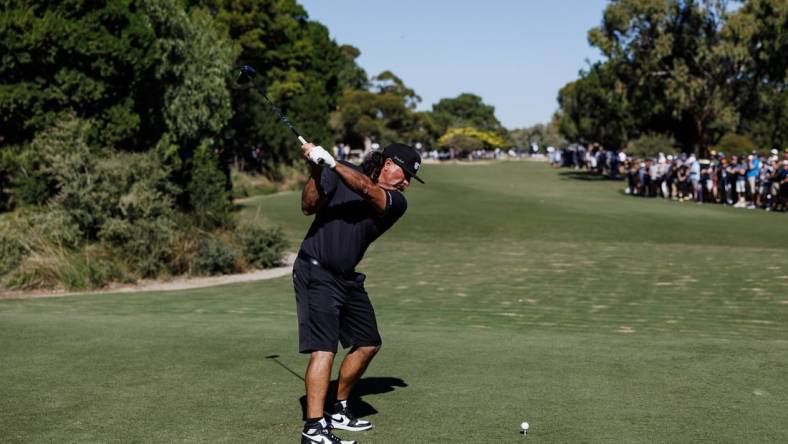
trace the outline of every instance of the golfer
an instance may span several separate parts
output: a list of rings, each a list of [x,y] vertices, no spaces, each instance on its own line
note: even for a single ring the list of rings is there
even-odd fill
[[[311,355],[305,377],[306,393],[306,421],[302,434],[301,443],[355,443],[355,441],[342,441],[331,433],[332,428],[353,431],[371,430],[372,423],[354,417],[349,409],[348,400],[351,391],[381,346],[374,310],[364,287],[365,275],[354,271],[369,245],[393,225],[406,211],[407,202],[402,193],[414,178],[423,183],[416,175],[422,159],[412,147],[401,144],[388,145],[382,152],[372,152],[360,166],[336,160],[322,147],[307,143],[301,147],[311,166],[311,175],[302,192],[302,210],[305,215],[316,215],[301,245],[293,271],[299,329],[299,350]],[[323,412],[338,341],[350,350],[341,363],[335,404],[330,412]]]

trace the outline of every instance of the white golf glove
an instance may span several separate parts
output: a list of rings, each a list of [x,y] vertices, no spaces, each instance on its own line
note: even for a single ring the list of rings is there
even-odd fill
[[[311,149],[308,156],[310,160],[318,166],[322,161],[326,166],[333,169],[336,165],[336,161],[322,146],[316,146]]]

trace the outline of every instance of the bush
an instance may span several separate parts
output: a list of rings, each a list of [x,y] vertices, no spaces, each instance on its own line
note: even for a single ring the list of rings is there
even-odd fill
[[[198,244],[197,253],[193,260],[192,267],[193,273],[200,275],[208,275],[229,274],[236,270],[236,263],[238,256],[235,250],[221,239],[213,237],[207,237],[200,240]]]
[[[660,134],[647,134],[639,138],[629,142],[626,149],[627,154],[636,158],[651,158],[655,157],[660,153],[667,155],[677,153],[675,138],[668,135]]]
[[[187,190],[195,224],[200,228],[208,230],[219,228],[231,227],[234,221],[232,212],[233,206],[227,188],[227,177],[218,167],[218,159],[208,146],[201,146],[197,151],[192,161],[191,178],[187,186]]]
[[[154,277],[168,270],[168,263],[171,257],[171,251],[176,229],[173,221],[167,218],[147,219],[138,220],[133,222],[119,218],[109,220],[104,226],[101,233],[101,239],[109,245],[120,257],[124,258],[133,271],[144,277]]]
[[[60,208],[50,208],[49,211],[30,211],[21,213],[16,222],[17,239],[22,239],[31,249],[40,250],[48,245],[64,248],[75,248],[82,243],[83,235],[80,228],[66,211]]]
[[[104,287],[115,281],[123,281],[127,279],[120,266],[108,255],[103,254],[100,249],[89,249],[67,256],[56,272],[58,281],[69,290],[84,290]]]
[[[755,144],[748,138],[742,135],[731,133],[726,133],[720,140],[715,149],[719,152],[724,152],[729,157],[733,155],[741,157],[752,153],[756,148]]]
[[[252,174],[240,171],[232,171],[232,178],[233,190],[232,194],[233,198],[245,198],[260,195],[274,194],[277,190],[277,186],[271,181],[263,175]]]
[[[70,290],[83,290],[99,288],[103,287],[114,281],[129,281],[121,266],[106,252],[99,248],[88,248],[73,253],[62,249],[51,248],[42,253],[35,253],[24,260],[5,280],[4,285],[11,289],[26,290],[61,287]]]
[[[0,276],[4,275],[15,269],[22,261],[25,257],[27,253],[23,245],[17,240],[5,234],[0,234]]]
[[[288,244],[280,227],[266,227],[248,224],[240,226],[234,233],[235,241],[239,244],[242,254],[249,264],[257,268],[268,268],[282,263],[282,255]]]

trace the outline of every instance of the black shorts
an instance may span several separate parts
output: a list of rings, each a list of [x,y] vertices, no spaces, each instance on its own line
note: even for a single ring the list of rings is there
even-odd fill
[[[374,310],[364,287],[365,274],[355,273],[340,277],[300,257],[294,263],[293,274],[299,330],[299,352],[304,353],[315,351],[327,351],[336,353],[338,340],[343,347],[378,346],[382,343],[378,330]]]

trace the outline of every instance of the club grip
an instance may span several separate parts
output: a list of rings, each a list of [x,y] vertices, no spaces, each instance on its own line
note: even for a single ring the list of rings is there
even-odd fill
[[[300,141],[302,145],[307,143],[306,139],[303,138],[305,137],[299,136],[298,135],[298,140]]]

